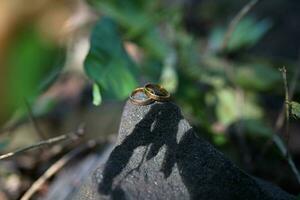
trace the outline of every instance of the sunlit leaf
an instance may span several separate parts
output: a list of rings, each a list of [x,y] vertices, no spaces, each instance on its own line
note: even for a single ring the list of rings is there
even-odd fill
[[[291,110],[291,114],[295,117],[300,118],[300,104],[298,102],[292,101],[290,104]]]
[[[163,85],[169,92],[173,93],[176,91],[178,84],[178,78],[177,73],[175,68],[176,62],[176,57],[175,53],[170,53],[170,55],[166,58],[163,70],[162,69],[161,80],[161,85]]]
[[[91,40],[91,47],[85,61],[85,70],[88,76],[100,86],[104,93],[113,98],[119,99],[123,99],[129,96],[130,92],[137,86],[135,65],[124,49],[122,41],[120,36],[118,32],[117,25],[111,19],[106,17],[102,17],[96,25],[92,33]]]
[[[93,103],[95,106],[99,106],[101,104],[102,100],[102,99],[100,91],[100,87],[95,83],[93,85]]]
[[[228,88],[226,89],[221,89],[217,91],[218,102],[216,108],[216,113],[218,118],[221,123],[225,125],[229,125],[234,122],[240,119],[247,118],[259,119],[262,115],[262,111],[260,107],[256,104],[254,96],[250,94],[245,94],[244,98],[239,97],[236,91],[232,89]]]

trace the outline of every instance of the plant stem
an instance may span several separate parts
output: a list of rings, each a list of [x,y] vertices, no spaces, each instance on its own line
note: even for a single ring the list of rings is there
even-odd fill
[[[225,34],[221,48],[221,51],[224,51],[227,47],[229,42],[236,27],[243,17],[260,1],[258,0],[252,0],[248,2],[237,14],[231,21]]]
[[[289,120],[290,116],[289,105],[290,100],[289,97],[289,93],[287,81],[286,69],[284,66],[279,70],[281,71],[284,85],[285,97],[285,122],[286,120],[285,131],[284,136],[286,140],[287,148],[288,150],[289,138]],[[289,152],[287,149],[286,154],[287,158],[289,153]]]

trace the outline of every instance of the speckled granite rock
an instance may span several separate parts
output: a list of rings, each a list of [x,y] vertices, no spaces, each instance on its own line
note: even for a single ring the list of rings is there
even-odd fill
[[[127,102],[122,117],[117,144],[104,166],[100,166],[92,175],[87,183],[83,185],[78,194],[77,199],[93,200],[100,199],[189,199],[220,199],[224,200],[228,199],[293,199],[295,198],[275,186],[255,178],[247,174],[238,168],[221,153],[207,142],[196,136],[194,131],[188,123],[182,116],[179,108],[174,104],[169,102],[163,103],[156,103],[146,106],[140,106],[134,105],[130,102]]]

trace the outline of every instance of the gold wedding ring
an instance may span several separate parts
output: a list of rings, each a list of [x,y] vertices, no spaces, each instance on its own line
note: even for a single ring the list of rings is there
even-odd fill
[[[137,105],[148,105],[154,102],[154,99],[152,99],[147,95],[144,93],[144,88],[140,87],[141,88],[137,88],[131,93],[130,98],[131,102]],[[134,97],[139,93],[143,93],[146,98],[139,98],[141,99]]]
[[[144,86],[144,91],[147,96],[151,99],[158,101],[168,101],[170,98],[170,93],[160,85],[156,84],[151,84],[149,83]]]

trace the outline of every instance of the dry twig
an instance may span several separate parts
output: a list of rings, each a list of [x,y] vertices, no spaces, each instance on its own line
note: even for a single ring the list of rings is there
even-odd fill
[[[61,169],[71,160],[84,151],[88,149],[90,149],[96,146],[97,143],[95,141],[92,141],[88,142],[82,146],[73,150],[64,156],[52,165],[51,167],[47,169],[43,175],[32,184],[32,185],[21,198],[20,200],[28,200],[34,195],[36,191],[38,191],[43,184],[50,178],[54,175]]]
[[[287,81],[286,69],[287,68],[283,67],[279,70],[281,71],[284,85],[285,97],[285,118],[286,122],[285,131],[284,135],[286,139],[287,146],[288,148],[289,138],[289,120],[290,116],[289,109],[289,104],[290,100],[289,97],[289,93]],[[288,150],[287,153],[288,155]]]
[[[288,93],[289,99],[292,100],[294,96],[295,91],[298,81],[300,74],[300,59],[299,59],[298,63],[298,67],[295,72],[290,85],[291,85]],[[286,103],[284,103],[278,116],[275,123],[275,132],[273,133],[278,133],[282,127],[283,127],[286,113],[285,112],[286,107]],[[264,155],[273,142],[273,135],[265,144],[263,149],[261,155]],[[300,57],[300,55],[298,56]]]
[[[273,139],[275,143],[280,150],[283,155],[286,159],[296,177],[298,182],[300,183],[300,174],[294,162],[290,153],[289,152],[289,131],[290,115],[290,111],[289,104],[290,100],[288,87],[287,80],[286,69],[287,68],[283,67],[279,70],[281,71],[284,85],[285,97],[284,109],[285,113],[285,118],[284,118],[286,122],[285,127],[285,131],[284,135],[286,140],[286,146],[283,141],[282,143],[278,142],[281,140],[279,136],[277,135],[273,136]],[[292,92],[294,92],[295,86],[297,84],[293,84]],[[296,80],[298,77],[298,75],[296,75]],[[298,71],[297,74],[299,73]]]
[[[30,150],[42,147],[42,146],[56,144],[56,143],[64,141],[68,139],[77,139],[82,136],[84,132],[84,128],[82,124],[75,132],[73,132],[56,137],[48,139],[48,140],[41,141],[35,144],[25,147],[19,149],[15,151],[7,153],[3,155],[0,155],[0,160],[3,160],[12,157],[16,155],[27,151]]]
[[[40,127],[34,115],[31,107],[28,101],[25,98],[25,104],[28,111],[28,115],[31,122],[32,122],[33,126],[35,129],[37,133],[41,138],[41,139],[45,140],[46,138],[46,136]]]
[[[293,98],[297,83],[300,73],[300,65],[299,65],[293,78],[290,90],[288,88],[286,72],[286,68],[284,67],[279,70],[282,72],[282,76],[284,84],[285,97],[285,101],[276,121],[274,134],[271,137],[265,144],[261,154],[263,156],[271,145],[274,142],[282,154],[286,159],[297,179],[297,180],[300,184],[300,174],[296,166],[288,149],[289,139],[289,122],[290,114],[289,101]],[[285,134],[284,135],[286,139],[286,144],[285,144],[277,133],[282,128],[284,124],[284,120],[286,120]]]
[[[290,100],[293,99],[295,91],[299,77],[300,73],[300,59],[299,59],[298,63],[298,67],[295,72],[292,80],[289,92],[289,96]],[[284,124],[285,108],[286,105],[284,104],[278,117],[276,121],[275,128],[276,131],[279,131],[283,125]],[[300,57],[300,55],[298,56]]]

